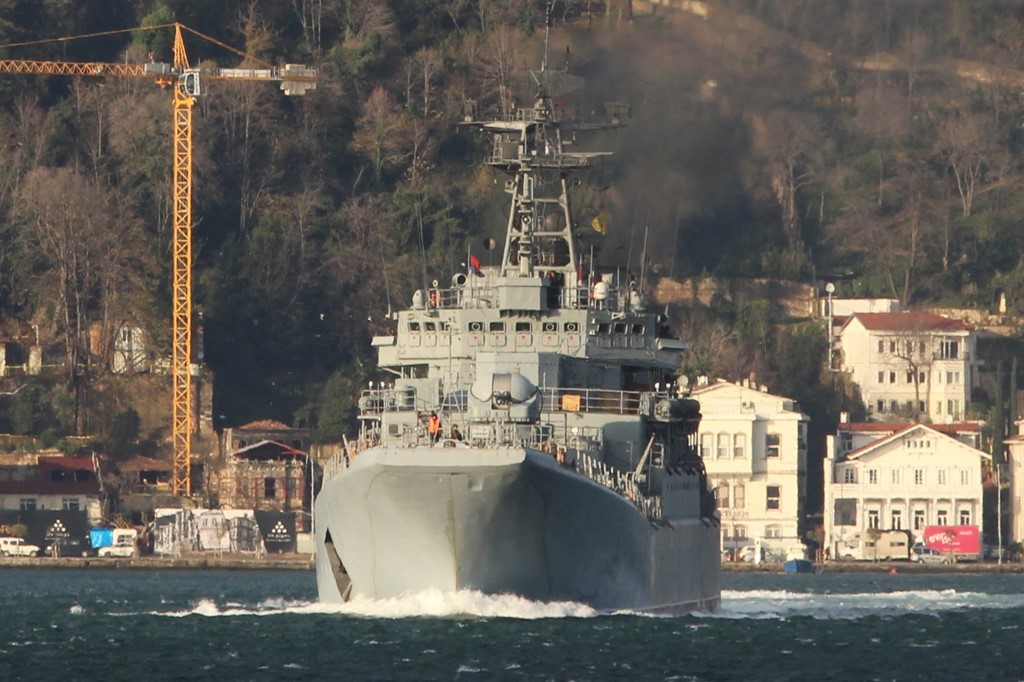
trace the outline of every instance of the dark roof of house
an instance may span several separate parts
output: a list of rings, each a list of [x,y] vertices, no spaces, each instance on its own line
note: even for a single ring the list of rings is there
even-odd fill
[[[866,329],[876,331],[905,332],[942,331],[961,331],[970,330],[969,326],[958,320],[954,320],[934,313],[924,312],[906,311],[902,312],[878,313],[855,313],[850,317],[860,320]]]
[[[173,470],[172,465],[166,461],[142,456],[135,456],[119,463],[116,466],[118,470],[122,472],[149,471],[168,472]]]
[[[901,435],[916,430],[939,432],[940,435],[948,438],[959,446],[971,449],[975,449],[970,446],[959,441],[953,434],[940,432],[934,425],[926,424],[909,423],[904,426],[849,453],[845,456],[847,460],[855,459],[868,452],[885,443],[894,441]],[[986,453],[982,452],[983,457],[991,459],[991,456]]]
[[[37,478],[29,480],[0,481],[0,494],[16,494],[37,495],[41,494],[60,495],[99,495],[101,489],[93,457],[40,456],[38,461]]]
[[[251,431],[257,431],[270,430],[274,431],[285,430],[290,430],[292,428],[280,421],[269,419],[264,419],[251,422],[238,427],[238,430]]]
[[[238,460],[254,460],[259,461],[293,459],[308,459],[308,453],[276,441],[268,440],[262,440],[258,442],[239,449],[231,453],[232,458]]]

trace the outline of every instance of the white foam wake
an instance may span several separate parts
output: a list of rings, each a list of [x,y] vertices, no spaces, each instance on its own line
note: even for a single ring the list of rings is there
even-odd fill
[[[361,617],[383,618],[430,617],[475,617],[533,619],[556,618],[586,618],[596,616],[598,612],[583,604],[568,602],[537,602],[511,595],[492,596],[473,591],[445,592],[429,590],[392,599],[372,600],[358,598],[343,604],[329,604],[316,601],[288,601],[280,599],[268,599],[255,606],[232,604],[219,605],[211,599],[202,599],[191,608],[171,611],[152,611],[151,615],[178,617],[197,615],[212,617],[223,616],[268,616],[286,614],[337,614]]]
[[[219,604],[210,598],[200,600],[188,608],[165,611],[150,611],[149,615],[169,617],[273,616],[285,614],[336,614],[347,616],[373,618],[463,618],[467,617],[533,619],[582,618],[649,615],[630,611],[601,612],[583,604],[568,602],[537,602],[510,595],[489,596],[475,591],[445,592],[430,590],[396,598],[379,600],[356,599],[344,604],[330,604],[314,601],[268,598],[255,605],[232,603]],[[974,609],[1024,609],[1024,594],[991,594],[945,590],[914,590],[871,593],[817,593],[771,590],[723,590],[721,608],[714,613],[694,613],[701,618],[752,619],[783,619],[797,617],[809,617],[821,619],[855,619],[871,616],[892,617],[911,614],[936,615],[944,612]]]
[[[977,609],[1011,609],[1024,608],[1024,594],[994,594],[946,590],[915,590],[869,593],[805,593],[778,590],[723,591],[721,609],[710,617],[735,618],[759,618],[780,619],[805,616],[822,619],[855,619],[871,616],[891,617],[911,614],[936,615],[944,612]]]

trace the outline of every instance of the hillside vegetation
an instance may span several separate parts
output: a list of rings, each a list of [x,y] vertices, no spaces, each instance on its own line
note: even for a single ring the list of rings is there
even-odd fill
[[[1018,313],[1024,288],[1020,140],[1024,8],[1012,1],[866,0],[724,0],[707,4],[707,16],[668,10],[630,11],[630,2],[554,2],[548,60],[586,79],[586,87],[559,100],[565,116],[600,114],[611,100],[630,104],[628,126],[579,142],[617,153],[595,170],[576,208],[584,239],[604,264],[628,264],[652,288],[659,277],[781,278],[809,283],[835,281],[838,296],[891,296],[909,307],[937,304],[990,309],[1001,293]],[[467,114],[507,110],[530,97],[524,70],[542,63],[546,3],[527,0],[112,0],[104,12],[62,0],[0,0],[0,57],[99,61],[171,61],[169,30],[115,32],[177,21],[265,61],[315,64],[322,75],[317,90],[303,98],[286,98],[271,85],[209,83],[195,110],[195,302],[203,330],[202,359],[216,375],[213,415],[217,428],[267,416],[312,429],[324,441],[349,429],[356,390],[375,376],[368,338],[388,328],[385,317],[431,279],[447,280],[472,249],[486,259],[481,240],[503,233],[500,182],[478,164],[487,144],[455,124]],[[0,429],[29,433],[117,432],[135,406],[116,400],[90,402],[88,387],[104,375],[113,333],[126,321],[146,326],[160,355],[170,352],[171,96],[147,82],[0,75],[0,320],[6,339],[25,344],[37,328],[47,363],[64,367],[59,386],[47,385],[0,400]],[[687,372],[756,380],[797,399],[823,424],[852,402],[821,379],[826,337],[813,323],[779,326],[769,300],[672,311],[678,333],[695,342]],[[233,67],[241,59],[224,48],[188,38],[191,59]],[[91,39],[36,44],[42,38],[98,33]],[[607,236],[587,227],[599,212],[608,218]]]

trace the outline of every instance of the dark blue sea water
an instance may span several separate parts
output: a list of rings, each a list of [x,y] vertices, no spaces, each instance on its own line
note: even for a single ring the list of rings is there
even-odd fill
[[[510,598],[488,598],[473,594],[426,594],[389,602],[328,606],[317,604],[312,572],[129,571],[127,570],[0,570],[0,680],[438,680],[1024,680],[1024,576],[1008,575],[826,573],[821,575],[723,574],[723,607],[719,614],[660,618],[628,613],[606,615],[572,604],[541,605]]]

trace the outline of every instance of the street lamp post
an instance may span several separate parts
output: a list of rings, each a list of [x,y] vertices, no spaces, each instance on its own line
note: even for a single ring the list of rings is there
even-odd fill
[[[834,284],[830,282],[825,285],[825,290],[827,294],[827,318],[828,352],[828,371],[835,371],[833,358],[834,354],[833,302],[832,297],[835,290]]]

